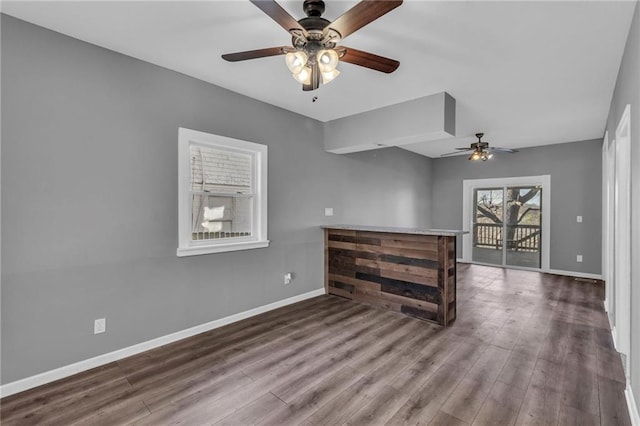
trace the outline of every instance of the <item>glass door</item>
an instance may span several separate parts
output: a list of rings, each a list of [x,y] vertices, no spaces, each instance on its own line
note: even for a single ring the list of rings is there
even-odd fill
[[[491,264],[502,266],[515,266],[531,268],[541,268],[542,189],[542,185],[530,185],[526,186],[508,186],[488,188],[474,188],[473,194],[472,262]]]

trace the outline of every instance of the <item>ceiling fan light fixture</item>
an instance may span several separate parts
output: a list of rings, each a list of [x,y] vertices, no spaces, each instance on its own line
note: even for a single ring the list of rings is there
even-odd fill
[[[311,84],[312,71],[311,67],[307,66],[304,66],[298,73],[294,73],[293,78],[300,83],[308,85]]]
[[[318,52],[316,56],[319,69],[320,69],[321,73],[327,73],[331,72],[335,70],[339,62],[339,56],[337,52],[333,49],[323,49]]]
[[[326,84],[330,82],[337,77],[340,73],[340,71],[336,69],[333,70],[329,72],[321,72],[322,82],[324,84]]]
[[[484,142],[480,139],[485,135],[482,133],[477,133],[478,142],[471,143],[469,148],[463,147],[459,147],[453,152],[441,154],[442,157],[458,154],[462,152],[471,152],[471,154],[468,158],[468,160],[473,161],[481,160],[486,161],[494,157],[494,152],[499,152],[514,153],[519,151],[515,149],[494,147],[490,148],[488,142]]]
[[[304,51],[298,50],[299,51],[290,52],[286,53],[285,58],[285,62],[290,71],[295,75],[301,73],[306,66],[308,59],[308,55]]]
[[[322,83],[328,83],[340,74],[336,69],[340,61],[386,73],[394,72],[400,65],[399,61],[362,51],[337,45],[341,40],[401,5],[404,0],[361,0],[332,22],[322,17],[325,9],[324,0],[303,0],[303,7],[306,17],[299,19],[294,18],[275,0],[249,0],[256,6],[283,28],[291,37],[291,46],[281,46],[231,53],[222,55],[223,60],[234,62],[280,55],[285,55],[285,63],[295,79],[303,84],[302,91],[312,91],[318,89]]]

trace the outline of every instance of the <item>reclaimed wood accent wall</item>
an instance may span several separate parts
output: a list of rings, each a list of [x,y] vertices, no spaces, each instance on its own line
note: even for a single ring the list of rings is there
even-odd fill
[[[325,229],[325,289],[327,293],[396,311],[446,326],[456,318],[456,236],[443,236],[332,229]]]

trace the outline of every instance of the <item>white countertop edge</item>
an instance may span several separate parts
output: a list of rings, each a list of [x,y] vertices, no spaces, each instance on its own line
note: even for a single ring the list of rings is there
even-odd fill
[[[469,233],[469,231],[459,230],[437,229],[426,229],[412,228],[396,227],[376,226],[354,225],[322,225],[322,229],[330,229],[347,230],[390,233],[414,234],[421,235],[444,236],[456,236]]]

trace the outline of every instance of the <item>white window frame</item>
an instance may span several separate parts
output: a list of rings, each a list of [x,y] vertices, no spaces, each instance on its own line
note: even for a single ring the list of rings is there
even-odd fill
[[[267,158],[268,150],[266,145],[231,138],[184,128],[179,128],[179,143],[178,147],[179,165],[179,242],[177,252],[178,257],[208,254],[269,247],[267,236]],[[252,157],[253,201],[252,220],[252,235],[247,237],[239,237],[204,240],[192,240],[192,209],[190,148],[192,144],[215,149],[248,155]]]

